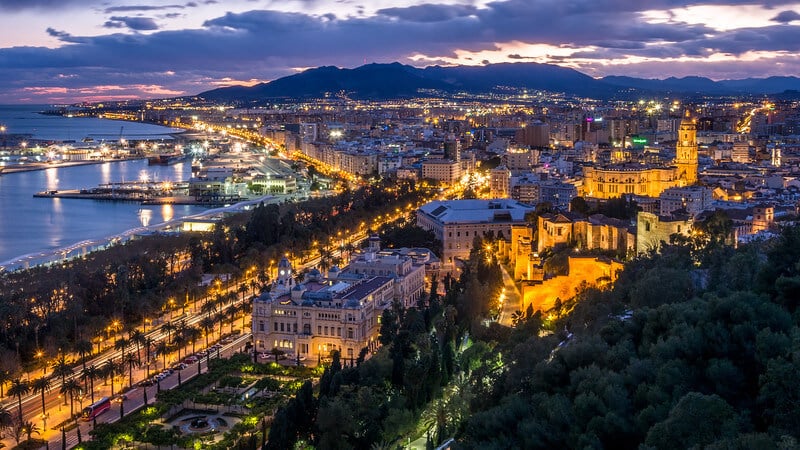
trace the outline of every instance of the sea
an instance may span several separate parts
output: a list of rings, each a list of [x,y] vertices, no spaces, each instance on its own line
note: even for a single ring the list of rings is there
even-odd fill
[[[177,218],[202,212],[206,208],[195,206],[145,206],[135,203],[76,199],[34,198],[33,194],[39,191],[90,188],[105,183],[146,179],[160,181],[185,181],[191,176],[191,163],[187,161],[168,166],[148,166],[147,160],[134,160],[5,174],[0,175],[0,265],[23,255],[32,255],[54,251],[83,241],[101,239],[143,226],[154,225]],[[88,137],[98,141],[105,139],[117,140],[121,137],[132,140],[151,139],[170,139],[174,129],[153,125],[92,118],[71,118],[37,114],[49,108],[45,105],[7,106],[0,106],[0,126],[5,126],[8,134],[30,134],[33,139],[60,141],[80,141]]]

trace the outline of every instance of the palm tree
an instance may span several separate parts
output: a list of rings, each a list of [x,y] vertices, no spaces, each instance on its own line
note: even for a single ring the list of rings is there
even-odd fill
[[[31,435],[34,434],[40,435],[40,428],[32,422],[26,422],[21,425],[21,431],[26,434],[27,441],[31,441]]]
[[[111,382],[111,396],[114,397],[114,379],[117,373],[117,365],[112,358],[105,362],[101,369],[104,379],[110,378]]]
[[[64,354],[62,354],[56,362],[53,367],[53,376],[61,378],[62,382],[62,389],[66,381],[66,377],[72,375],[73,371],[72,367],[68,363]],[[66,405],[66,397],[64,400]]]
[[[121,354],[123,360],[124,358],[125,360],[126,350],[130,342],[126,339],[122,337],[115,341],[115,342],[114,346],[115,350],[121,350]]]
[[[237,290],[242,296],[242,302],[246,301],[245,300],[245,294],[247,293],[248,289],[247,283],[245,282],[244,282],[240,284]]]
[[[137,358],[141,360],[140,348],[146,342],[146,337],[144,333],[138,329],[134,329],[129,336],[129,342],[136,344]]]
[[[132,371],[134,366],[140,366],[141,364],[138,358],[134,354],[130,353],[123,359],[124,364],[128,366],[129,378],[129,387],[132,387]]]
[[[35,379],[31,384],[32,389],[34,393],[39,392],[41,396],[42,415],[46,415],[45,394],[50,391],[51,386],[48,378],[43,376],[43,377]]]
[[[146,357],[145,364],[147,373],[146,375],[148,379],[150,377],[151,349],[155,343],[155,342],[150,336],[144,338],[144,345],[146,353]]]
[[[168,335],[168,340],[171,341],[171,333],[173,332],[177,329],[176,325],[171,322],[166,322],[162,327],[163,330],[167,331]]]
[[[215,324],[213,320],[209,317],[205,317],[199,322],[200,328],[204,331],[205,335],[206,348],[210,347],[209,346],[209,338],[210,330],[212,330]]]
[[[249,285],[251,289],[251,295],[255,295],[256,291],[256,290],[259,286],[258,280],[254,279],[250,281]]]
[[[187,326],[184,331],[185,339],[192,344],[192,353],[196,353],[196,343],[197,339],[201,336],[202,332],[198,327],[192,326]]]
[[[163,368],[166,369],[166,357],[169,349],[169,345],[167,341],[161,340],[156,343],[155,349],[156,353],[162,356],[162,360]]]
[[[20,378],[16,378],[11,381],[11,385],[8,390],[8,396],[16,396],[18,401],[18,408],[19,422],[23,423],[22,406],[21,402],[23,396],[28,394],[30,391],[30,386],[27,381]]]
[[[176,348],[178,360],[182,359],[181,358],[181,351],[182,347],[186,344],[186,337],[184,333],[182,333],[176,332],[173,342]]]
[[[66,384],[61,387],[61,393],[66,396],[68,395],[70,402],[70,417],[74,417],[74,397],[81,394],[82,387],[79,381],[74,378],[67,380]]]
[[[86,362],[87,356],[91,355],[93,348],[93,344],[89,341],[82,339],[75,343],[75,350],[79,355],[82,361],[84,371],[86,368]]]
[[[82,375],[84,379],[89,381],[90,387],[89,391],[90,393],[91,403],[94,403],[94,383],[95,379],[99,377],[101,371],[94,366],[95,365],[91,365],[82,371]]]

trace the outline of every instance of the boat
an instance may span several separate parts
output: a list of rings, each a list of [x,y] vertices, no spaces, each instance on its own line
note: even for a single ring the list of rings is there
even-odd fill
[[[153,155],[148,157],[148,165],[158,165],[165,166],[174,164],[185,160],[189,156],[181,153],[175,153],[173,154],[165,154]]]

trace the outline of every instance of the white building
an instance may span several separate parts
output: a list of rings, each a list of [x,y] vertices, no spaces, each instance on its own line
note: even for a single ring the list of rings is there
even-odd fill
[[[524,222],[526,214],[535,211],[533,207],[508,199],[483,200],[479,199],[435,201],[423,205],[417,212],[417,225],[424,229],[432,231],[443,244],[442,262],[444,266],[452,266],[456,259],[468,259],[473,241],[476,236],[483,236],[491,233],[495,236],[502,235],[510,238],[512,225]]]

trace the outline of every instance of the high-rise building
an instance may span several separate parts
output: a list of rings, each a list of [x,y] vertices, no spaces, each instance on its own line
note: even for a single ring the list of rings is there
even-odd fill
[[[445,158],[455,162],[459,162],[461,158],[461,145],[457,138],[456,138],[455,134],[451,133],[447,137],[444,143],[444,156]]]

